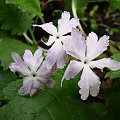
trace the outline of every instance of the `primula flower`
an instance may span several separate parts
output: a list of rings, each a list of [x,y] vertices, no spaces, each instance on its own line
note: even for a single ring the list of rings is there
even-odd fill
[[[66,70],[62,79],[61,84],[62,86],[62,80],[63,82],[64,78],[68,80],[76,75],[83,69],[80,81],[79,80],[78,85],[80,88],[79,92],[81,95],[81,99],[86,100],[90,93],[91,96],[97,96],[100,88],[100,83],[102,82],[98,81],[101,79],[90,69],[97,68],[98,68],[102,70],[106,67],[112,70],[116,70],[120,69],[120,62],[118,62],[109,58],[104,58],[97,60],[93,60],[101,54],[106,50],[107,50],[107,46],[109,45],[109,36],[107,36],[105,35],[98,40],[98,36],[93,32],[91,32],[88,36],[86,41],[79,30],[74,28],[71,33],[71,38],[69,38],[69,43],[67,40],[64,44],[64,47],[63,47],[66,51],[66,53],[78,59],[76,60],[71,60]]]
[[[46,85],[51,88],[54,87],[54,81],[48,77],[55,69],[55,67],[52,67],[54,68],[48,70],[46,66],[45,61],[43,61],[43,58],[41,49],[37,49],[33,56],[32,52],[29,50],[25,50],[25,52],[23,56],[23,59],[21,59],[21,58],[18,54],[14,52],[12,53],[12,57],[15,62],[10,65],[9,67],[12,72],[19,72],[23,74],[24,76],[23,82],[23,86],[19,89],[19,94],[21,95],[30,94],[31,97],[37,90],[37,89],[41,90],[39,89],[44,89],[45,84]]]
[[[54,26],[52,22],[47,23],[40,25],[34,25],[32,26],[37,26],[42,28],[44,30],[50,34],[48,42],[46,43],[45,44],[49,46],[52,45],[52,46],[48,51],[46,59],[47,62],[46,63],[48,69],[49,69],[56,63],[58,68],[63,68],[65,64],[66,58],[67,56],[65,50],[63,48],[64,40],[70,35],[66,35],[71,32],[72,28],[74,28],[78,26],[79,22],[80,21],[76,18],[74,18],[70,19],[70,13],[65,11],[64,11],[61,16],[61,17],[58,21],[58,29]]]

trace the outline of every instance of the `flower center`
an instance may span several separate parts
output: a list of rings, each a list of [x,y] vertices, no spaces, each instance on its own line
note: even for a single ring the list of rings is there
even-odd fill
[[[59,39],[61,37],[57,36],[56,38]]]
[[[56,38],[59,39],[60,39],[60,35],[58,34],[56,34]]]
[[[34,77],[36,77],[36,74],[34,73],[31,75]]]
[[[90,62],[88,60],[84,60],[84,64],[88,64]]]

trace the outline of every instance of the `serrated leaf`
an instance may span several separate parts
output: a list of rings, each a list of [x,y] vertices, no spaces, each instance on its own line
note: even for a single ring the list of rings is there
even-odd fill
[[[11,52],[16,52],[22,55],[23,54],[25,49],[29,49],[33,51],[35,51],[36,47],[31,46],[24,43],[15,39],[4,37],[0,39],[0,56],[1,66],[3,66],[4,70],[8,69],[10,63],[13,61],[11,56]]]
[[[77,88],[79,87],[75,86],[78,84],[74,81],[78,81],[79,75],[75,78],[70,81],[72,82],[66,81],[65,82],[62,88],[60,86],[60,81],[63,74],[62,73],[64,72],[59,71],[55,74],[54,78],[56,82],[56,87],[53,89],[46,89],[43,91],[41,91],[37,92],[37,94],[30,98],[31,97],[25,96],[23,97],[17,94],[18,85],[20,88],[21,84],[20,80],[17,81],[10,84],[8,87],[4,88],[4,94],[5,98],[9,99],[10,101],[7,105],[2,107],[0,110],[0,116],[1,120],[12,120],[13,118],[16,120],[24,119],[22,116],[25,116],[25,119],[30,120],[79,120],[77,119],[86,120],[91,120],[96,115],[92,114],[91,116],[91,108],[88,107],[90,106],[84,103],[80,100],[78,91]],[[98,120],[96,119],[95,119],[93,120]],[[77,94],[74,93],[76,92]],[[13,88],[14,86],[14,90]]]
[[[3,96],[2,89],[6,86],[11,82],[16,80],[17,78],[15,74],[7,70],[8,71],[2,71],[4,70],[0,69],[0,99],[1,101]]]
[[[40,6],[40,0],[6,0],[6,3],[11,3],[19,6],[17,7],[20,8],[23,12],[27,12],[30,13],[35,16],[38,15],[40,18],[42,15],[42,14]]]
[[[18,34],[20,35],[27,31],[32,25],[32,22],[33,16],[32,16],[29,14],[25,12],[23,12],[19,9],[13,5],[11,4],[5,4],[5,0],[0,0],[0,20],[2,24],[2,29],[8,30],[12,30],[10,31],[14,34]]]

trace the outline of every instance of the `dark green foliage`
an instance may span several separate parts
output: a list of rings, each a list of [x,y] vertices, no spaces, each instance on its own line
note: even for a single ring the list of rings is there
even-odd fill
[[[3,98],[3,94],[2,89],[6,86],[11,82],[16,80],[17,78],[15,74],[7,70],[8,71],[2,71],[1,67],[0,69],[0,102]]]
[[[33,15],[33,16],[37,16],[36,15],[40,17],[41,19],[42,15],[40,5],[40,0],[6,0],[6,3],[11,3],[17,5],[19,9],[20,8],[23,12],[27,12]]]
[[[32,23],[32,18],[33,18],[29,13],[25,12],[23,12],[15,6],[11,4],[7,4],[6,5],[5,0],[0,0],[0,20],[2,25],[1,28],[7,30],[12,30],[10,31],[14,34],[19,34],[19,35],[24,33],[25,32],[31,27]]]

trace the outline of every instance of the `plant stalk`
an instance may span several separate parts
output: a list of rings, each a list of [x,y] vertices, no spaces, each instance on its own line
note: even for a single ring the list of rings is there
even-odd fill
[[[77,14],[76,5],[75,1],[77,0],[72,0],[72,12],[74,17],[77,18],[78,18]],[[80,30],[86,39],[87,36],[83,29],[81,23],[80,25],[80,21],[79,20],[79,25],[78,26]]]
[[[31,44],[33,44],[33,42],[24,31],[23,35],[27,42]]]

